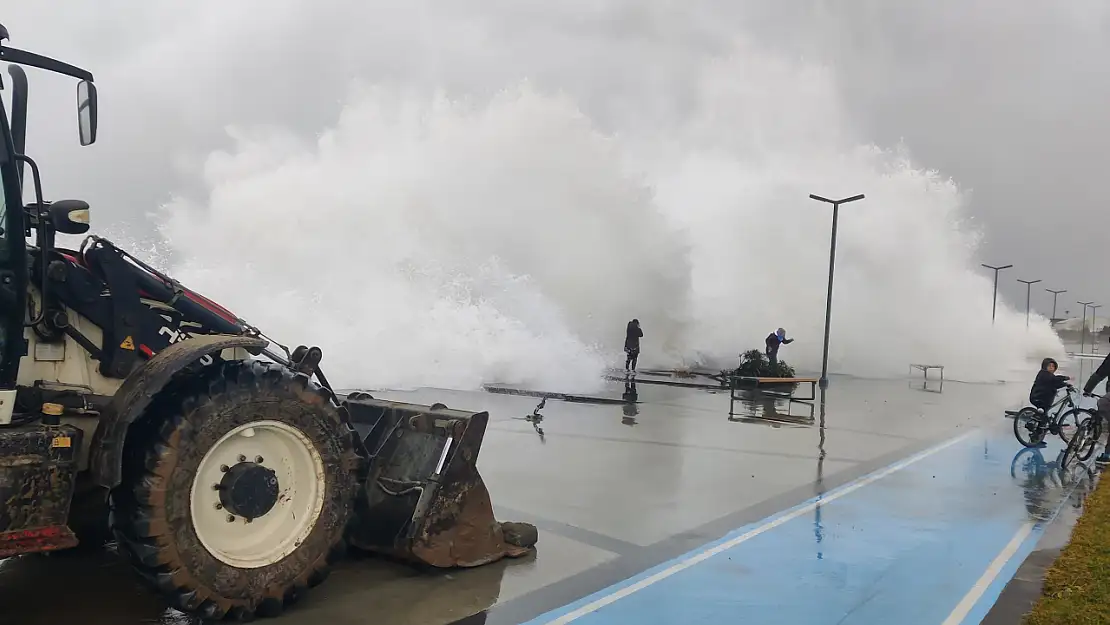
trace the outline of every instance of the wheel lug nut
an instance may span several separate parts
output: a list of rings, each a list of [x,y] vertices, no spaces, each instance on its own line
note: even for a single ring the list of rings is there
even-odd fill
[[[238,461],[241,462],[245,462],[246,460],[246,459],[245,455],[239,455],[238,457]]]
[[[221,465],[220,468],[221,472],[227,473],[230,470],[228,466],[226,465]]]
[[[264,462],[264,458],[261,456],[256,456],[255,461],[256,463],[261,464]]]
[[[230,523],[234,522],[235,520],[235,516],[233,515],[228,515],[227,518],[227,522]]]
[[[212,485],[212,490],[217,491],[221,490],[222,486],[218,483]]]
[[[220,503],[216,503],[215,505],[215,509],[217,510],[221,510],[223,509],[223,505]]]

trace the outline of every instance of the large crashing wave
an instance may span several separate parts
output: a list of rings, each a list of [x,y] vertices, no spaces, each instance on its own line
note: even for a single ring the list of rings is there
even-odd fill
[[[174,269],[178,276],[281,338],[323,345],[338,384],[353,386],[475,386],[485,381],[528,383],[557,388],[594,387],[604,367],[620,363],[625,322],[637,316],[645,329],[642,365],[727,364],[780,325],[797,339],[782,356],[810,371],[820,364],[830,226],[830,207],[808,199],[809,192],[835,197],[864,192],[867,198],[841,208],[830,358],[832,371],[864,375],[903,374],[910,362],[940,363],[963,379],[998,379],[1033,353],[1058,353],[1059,342],[1041,317],[1026,330],[1024,318],[1002,305],[996,325],[990,324],[991,284],[975,268],[977,233],[964,222],[963,198],[953,182],[915,166],[904,152],[886,152],[852,138],[838,110],[834,78],[821,68],[745,54],[704,67],[691,114],[672,125],[604,133],[569,99],[526,86],[508,89],[488,100],[463,103],[382,88],[354,91],[335,124],[311,143],[275,130],[233,130],[234,149],[210,155],[203,172],[208,198],[175,200],[163,214],[162,235],[184,259]]]
[[[155,261],[284,342],[322,345],[328,374],[337,385],[367,387],[433,385],[469,388],[492,381],[528,383],[558,390],[593,387],[606,366],[620,365],[625,323],[636,316],[645,328],[642,365],[727,365],[781,325],[796,339],[781,355],[804,371],[820,367],[831,210],[807,196],[868,196],[841,209],[832,323],[831,371],[863,375],[902,375],[911,361],[944,364],[947,377],[994,380],[1033,357],[1060,353],[1062,347],[1043,319],[999,305],[997,324],[991,324],[991,285],[975,257],[979,233],[969,224],[964,195],[954,182],[910,159],[913,147],[883,151],[854,127],[841,105],[843,75],[798,56],[787,40],[814,41],[831,31],[818,10],[803,4],[672,2],[653,0],[431,3],[423,0],[197,2],[169,5],[120,1],[82,13],[58,0],[43,0],[14,7],[6,25],[50,23],[48,30],[19,29],[22,44],[89,65],[101,84],[101,138],[92,150],[72,150],[72,129],[49,121],[72,112],[72,83],[52,97],[53,81],[37,80],[31,135],[40,148],[53,193],[88,198],[102,220],[114,210],[127,214],[105,229],[149,245],[159,229]],[[135,219],[175,188],[176,198],[145,223]]]
[[[424,102],[373,90],[354,97],[335,126],[310,145],[280,134],[237,135],[235,152],[212,155],[204,172],[212,194],[202,205],[182,200],[167,207],[163,234],[174,249],[190,251],[174,273],[278,336],[322,345],[340,384],[387,386],[428,384],[471,387],[485,381],[536,381],[574,387],[591,386],[606,363],[614,332],[623,340],[624,321],[638,315],[651,331],[644,347],[655,354],[665,335],[680,332],[691,279],[684,240],[671,230],[646,187],[622,174],[618,145],[595,132],[569,102],[524,91],[506,92],[476,111],[441,100]],[[673,339],[666,347],[677,356],[683,344]]]

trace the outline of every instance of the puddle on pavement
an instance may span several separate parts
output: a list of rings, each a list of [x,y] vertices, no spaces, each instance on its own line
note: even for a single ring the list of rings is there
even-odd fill
[[[1029,520],[1036,522],[1047,522],[1052,520],[1062,492],[1069,492],[1068,500],[1060,511],[1060,516],[1071,515],[1077,517],[1086,496],[1097,482],[1093,459],[1086,462],[1071,461],[1063,465],[1063,451],[1044,451],[1034,448],[1021,448],[1015,454],[1010,467],[1011,478],[1022,488]],[[1040,548],[1047,548],[1043,539]]]
[[[1083,463],[1074,462],[1065,467],[1060,466],[1061,457],[1057,453],[1023,448],[1016,453],[1011,465],[1011,477],[1023,488],[1027,511],[1031,520],[1042,522],[1051,517],[1051,510],[1047,509],[1053,500],[1058,501],[1060,491],[1071,492],[1056,517],[1047,525],[1033,552],[1029,554],[990,611],[982,621],[982,625],[1002,625],[1019,622],[1041,596],[1044,575],[1069,541],[1072,531],[1082,512],[1085,499],[1101,478],[1091,462]]]
[[[158,598],[141,586],[126,565],[113,553],[107,550],[75,550],[47,555],[29,555],[0,561],[0,622],[4,625],[57,625],[75,623],[87,625],[125,625],[140,624],[193,625],[190,620],[175,612],[167,610]]]
[[[325,583],[279,618],[281,625],[388,623],[392,625],[444,625],[490,608],[502,595],[502,580],[510,566],[527,566],[528,558],[503,561],[475,569],[446,572],[421,572],[405,565],[374,558],[353,556],[340,564]],[[199,625],[203,622],[166,607],[157,597],[140,585],[126,564],[110,549],[84,550],[48,555],[33,555],[0,560],[0,625]]]

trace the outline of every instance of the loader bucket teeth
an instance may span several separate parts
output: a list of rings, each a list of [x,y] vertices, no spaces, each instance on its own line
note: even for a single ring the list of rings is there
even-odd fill
[[[515,557],[523,555],[529,551],[529,547],[518,547],[508,542],[500,524],[495,519],[490,497],[481,477],[472,480],[442,487],[419,528],[411,546],[412,552],[417,559],[432,566],[445,568],[478,566],[496,561],[506,556]]]
[[[529,553],[537,541],[536,528],[522,523],[499,523],[495,518],[490,495],[475,465],[488,421],[488,412],[474,413],[448,409],[441,404],[427,406],[378,400],[362,394],[349,396],[344,403],[353,424],[370,456],[368,475],[356,506],[356,514],[347,536],[352,546],[442,568],[473,567]]]

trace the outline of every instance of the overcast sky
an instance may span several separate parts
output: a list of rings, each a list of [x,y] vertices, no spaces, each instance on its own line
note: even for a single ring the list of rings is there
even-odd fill
[[[193,184],[204,154],[226,143],[225,125],[246,122],[281,125],[310,135],[333,121],[352,79],[467,95],[483,95],[525,78],[572,94],[600,124],[682,118],[691,66],[729,52],[736,37],[783,55],[830,66],[855,133],[883,147],[906,145],[918,163],[937,169],[971,192],[970,211],[983,232],[982,262],[1016,265],[1001,279],[1001,294],[1023,306],[1024,288],[1015,278],[1043,279],[1034,292],[1034,307],[1050,313],[1051,298],[1042,287],[1068,289],[1059,306],[1078,314],[1077,298],[1110,302],[1110,223],[1103,190],[1110,139],[1110,1],[862,0],[845,3],[796,0],[564,0],[557,2],[490,0],[435,3],[413,0],[348,2],[299,0],[149,3],[136,0],[100,0],[96,3],[38,0],[6,7],[3,18],[15,45],[58,57],[93,70],[101,90],[101,139],[93,149],[77,149],[71,81],[34,72],[30,153],[43,164],[50,195],[83,197],[93,204],[98,224],[125,225],[140,238],[154,233],[143,215]]]

